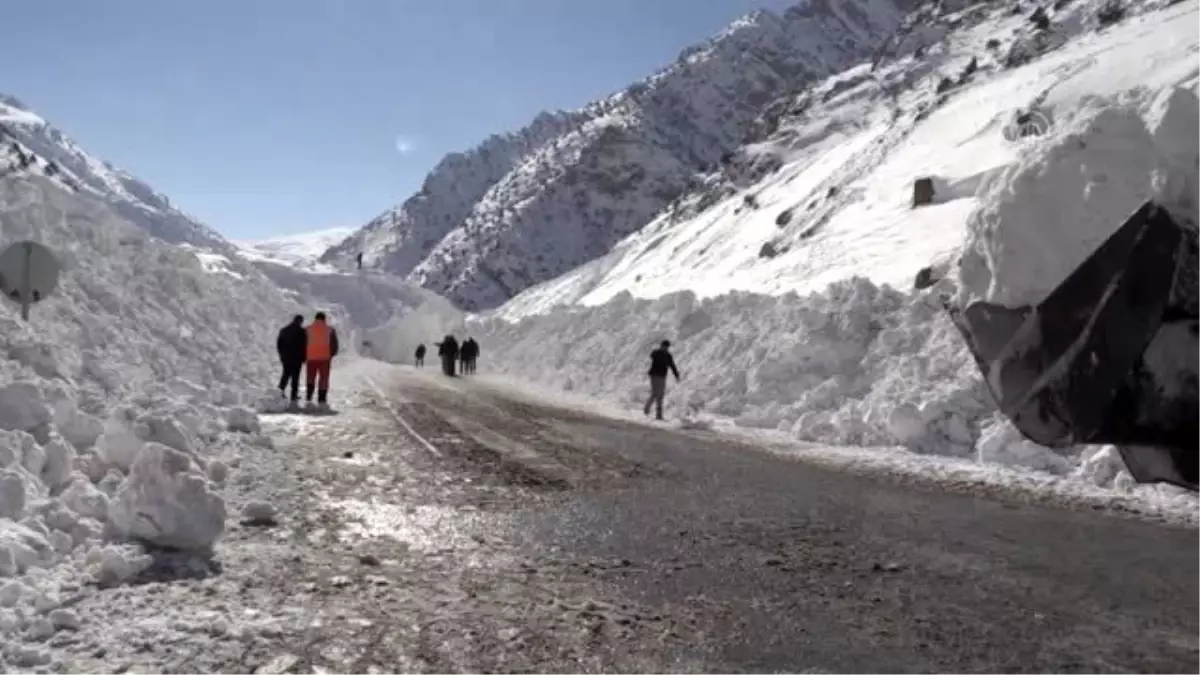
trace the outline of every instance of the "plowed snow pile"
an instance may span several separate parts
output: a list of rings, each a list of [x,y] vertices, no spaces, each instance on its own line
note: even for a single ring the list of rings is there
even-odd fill
[[[198,254],[150,238],[97,201],[70,194],[48,179],[8,179],[0,187],[0,239],[4,244],[32,237],[54,250],[64,268],[57,293],[34,307],[30,323],[21,322],[12,303],[0,305],[0,577],[0,631],[17,638],[4,643],[4,660],[23,669],[43,664],[48,657],[40,645],[47,637],[78,622],[69,608],[59,608],[70,593],[88,583],[117,583],[150,566],[156,546],[205,552],[224,530],[226,506],[218,491],[232,464],[270,440],[261,435],[247,395],[275,376],[273,346],[277,325],[301,308],[246,264],[232,261],[226,271],[215,271]]]
[[[832,444],[902,447],[912,451],[1017,467],[1123,491],[1134,489],[1113,447],[1080,447],[1064,456],[1026,441],[998,416],[965,345],[940,308],[939,294],[959,292],[1009,303],[1038,298],[1059,282],[1148,197],[1160,198],[1180,220],[1196,223],[1197,112],[1194,42],[1195,3],[1150,14],[1100,37],[1082,38],[1075,57],[1066,49],[1020,70],[967,88],[915,129],[897,152],[880,160],[882,177],[866,172],[840,192],[899,190],[898,176],[940,175],[925,165],[895,166],[912,158],[956,166],[959,173],[975,175],[977,188],[922,209],[891,208],[886,219],[842,218],[848,209],[872,207],[855,202],[831,215],[827,229],[796,250],[818,250],[842,228],[854,234],[853,258],[885,262],[896,257],[897,231],[915,239],[931,221],[955,237],[924,260],[899,260],[907,267],[931,266],[946,273],[942,248],[962,254],[961,270],[926,291],[899,291],[864,278],[879,276],[878,264],[808,295],[778,292],[774,281],[759,292],[716,293],[722,278],[684,265],[638,267],[648,251],[604,263],[610,287],[635,272],[637,299],[624,289],[603,305],[568,288],[577,278],[535,289],[469,327],[483,345],[483,366],[555,388],[600,396],[636,410],[643,403],[648,351],[661,339],[671,339],[686,380],[669,395],[676,418],[704,413],[730,418],[740,426],[782,430],[797,439]],[[1042,90],[1037,105],[1054,122],[1048,134],[1005,142],[996,123],[995,103],[1011,93]],[[677,279],[690,274],[698,293],[655,291],[643,279],[669,269]],[[1195,511],[1195,499],[1165,487],[1136,487],[1137,492]],[[691,228],[709,228],[714,219],[704,215],[666,231],[685,253]],[[979,128],[969,136],[937,134],[934,123]],[[750,192],[787,191],[787,182],[770,176]],[[1095,65],[1126,66],[1119,78]],[[806,161],[819,169],[822,150]],[[804,267],[791,267],[787,274],[803,278]],[[785,168],[779,175],[794,176],[806,169]],[[809,198],[798,191],[789,199],[799,203]],[[800,280],[795,287],[812,288],[814,280]],[[813,273],[827,278],[828,264]],[[1140,50],[1156,57],[1139,61]]]

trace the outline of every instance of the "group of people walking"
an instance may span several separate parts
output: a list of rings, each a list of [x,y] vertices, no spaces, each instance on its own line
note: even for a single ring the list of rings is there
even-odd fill
[[[324,312],[317,312],[309,325],[304,327],[304,315],[295,315],[291,323],[280,330],[277,340],[277,348],[283,371],[278,387],[282,396],[287,396],[289,387],[292,408],[299,406],[299,382],[301,371],[306,366],[306,401],[311,404],[315,392],[318,406],[327,406],[332,360],[339,352],[338,333],[329,325]],[[644,405],[643,413],[649,415],[653,407],[657,420],[663,420],[663,409],[668,374],[673,374],[677,382],[681,378],[670,350],[671,342],[664,340],[650,354],[649,382],[650,394]],[[479,343],[469,336],[460,344],[453,335],[447,335],[437,346],[444,375],[454,377],[457,364],[460,374],[474,374],[480,351]],[[423,367],[427,347],[421,343],[415,350],[414,363],[417,367]]]
[[[306,401],[311,404],[315,391],[318,405],[327,407],[332,360],[340,352],[337,331],[328,324],[326,316],[323,312],[317,312],[309,325],[304,327],[304,315],[295,315],[291,323],[280,330],[277,339],[277,349],[283,371],[278,387],[282,395],[287,396],[289,386],[291,407],[297,407],[299,403],[299,382],[301,371],[306,365]]]
[[[480,350],[479,344],[472,338],[468,337],[460,344],[453,335],[446,335],[442,342],[434,344],[438,347],[438,355],[441,362],[443,373],[448,376],[454,376],[456,363],[462,375],[475,373]],[[414,355],[414,364],[418,367],[423,367],[427,347],[423,344],[419,344]]]

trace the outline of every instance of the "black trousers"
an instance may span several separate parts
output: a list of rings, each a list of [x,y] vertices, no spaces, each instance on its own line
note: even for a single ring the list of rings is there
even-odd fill
[[[303,360],[295,362],[284,362],[282,365],[282,374],[279,385],[280,392],[285,392],[290,382],[290,401],[298,401],[298,392],[301,373],[304,364]]]

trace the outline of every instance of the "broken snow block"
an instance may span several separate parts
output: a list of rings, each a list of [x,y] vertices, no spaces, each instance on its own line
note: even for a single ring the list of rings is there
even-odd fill
[[[929,177],[918,178],[914,182],[912,204],[913,208],[932,203],[935,195],[933,179]]]
[[[771,259],[779,255],[779,252],[773,243],[768,241],[763,244],[758,254],[760,258]]]
[[[160,546],[185,550],[208,550],[223,531],[226,513],[224,501],[212,489],[206,476],[188,454],[155,442],[149,442],[141,449],[131,467],[129,475],[110,505],[109,518],[119,533]]]

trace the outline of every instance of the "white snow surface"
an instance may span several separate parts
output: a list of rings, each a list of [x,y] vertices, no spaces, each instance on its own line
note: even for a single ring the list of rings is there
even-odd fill
[[[494,312],[472,318],[468,326],[483,348],[482,367],[556,389],[594,395],[628,407],[641,407],[648,351],[661,339],[671,339],[686,380],[671,394],[675,417],[730,419],[743,428],[776,430],[810,442],[890,448],[1008,466],[1121,491],[1133,490],[1196,502],[1168,487],[1134,487],[1113,448],[1079,447],[1062,455],[1030,443],[998,416],[965,345],[939,306],[942,291],[1012,303],[1035,298],[1056,284],[1148,197],[1162,198],[1178,214],[1195,222],[1198,64],[1197,2],[1154,7],[1099,31],[1093,16],[1099,3],[1076,2],[1054,16],[1058,39],[1037,48],[1028,64],[1007,66],[1001,56],[1029,37],[1030,21],[1007,6],[981,6],[939,19],[960,25],[925,43],[919,59],[909,38],[898,36],[888,57],[829,78],[781,107],[772,132],[745,153],[781,157],[779,168],[763,172],[738,159],[708,181],[712,190],[695,192],[618,245],[609,255],[517,296]],[[1037,109],[1052,122],[1043,135],[1007,141],[1003,131],[1017,109]],[[912,209],[913,179],[933,177],[936,191],[933,204]],[[943,75],[956,76],[973,56],[979,68],[941,96],[932,90]],[[940,282],[930,290],[912,292],[914,277],[928,266]],[[961,257],[962,275],[949,269]]]
[[[13,303],[0,304],[0,578],[0,624],[9,640],[0,651],[5,662],[27,668],[42,662],[41,643],[59,630],[70,630],[71,616],[48,614],[55,606],[38,601],[93,582],[118,584],[146,570],[162,547],[205,555],[226,526],[223,484],[249,449],[270,444],[253,409],[263,388],[278,381],[274,336],[293,314],[326,309],[343,332],[348,358],[354,353],[358,326],[350,318],[351,312],[376,323],[426,302],[445,302],[427,291],[384,279],[374,284],[344,275],[319,275],[247,260],[202,245],[166,243],[123,216],[106,199],[86,191],[69,191],[58,181],[34,175],[12,175],[0,183],[0,247],[25,239],[39,240],[54,251],[63,269],[56,294],[34,305],[29,323],[22,322]],[[285,284],[262,272],[263,265],[285,270]],[[326,298],[346,297],[348,308]]]
[[[256,240],[240,240],[231,242],[239,248],[240,254],[248,260],[270,262],[299,269],[327,273],[337,271],[333,266],[320,263],[318,259],[325,251],[343,241],[354,232],[356,228],[342,227]]]

